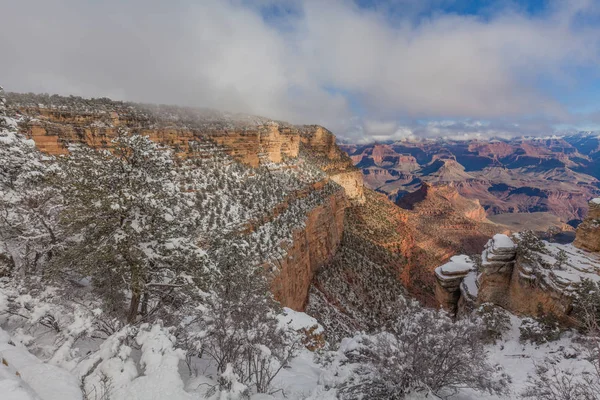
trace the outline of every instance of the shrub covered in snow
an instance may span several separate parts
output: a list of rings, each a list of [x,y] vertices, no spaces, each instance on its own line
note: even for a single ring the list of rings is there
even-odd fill
[[[511,324],[509,314],[503,309],[491,303],[483,303],[475,311],[476,316],[480,319],[483,325],[483,329],[482,332],[484,340],[489,343],[496,343],[496,341],[501,340],[504,333],[506,333],[510,328]]]
[[[403,309],[398,310],[399,316],[386,330],[374,335],[359,335],[351,339],[344,339],[337,354],[332,359],[332,384],[336,386],[341,399],[402,399],[410,392],[421,391],[447,395],[456,391],[457,387],[467,387],[491,393],[501,393],[506,390],[507,380],[501,371],[488,363],[480,326],[474,319],[465,319],[453,322],[445,312],[423,308],[414,302],[408,302]]]
[[[547,252],[543,241],[532,231],[527,230],[520,232],[514,236],[518,246],[517,249],[517,258],[529,265],[534,266],[541,263],[541,255]]]
[[[592,281],[588,279],[583,279],[582,281],[576,284],[573,296],[574,300],[573,305],[574,315],[581,323],[583,331],[586,333],[594,335],[600,335],[600,283]]]
[[[159,303],[166,292],[194,282],[198,285],[208,268],[202,250],[195,244],[198,214],[190,195],[182,192],[182,185],[171,154],[150,141],[147,137],[120,135],[115,139],[112,153],[77,146],[71,149],[71,155],[62,162],[60,187],[65,202],[61,217],[61,225],[65,238],[51,265],[64,276],[74,279],[90,278],[97,293],[104,298],[107,310],[120,313],[125,297],[129,298],[127,317],[128,322],[136,321],[140,306],[151,307]]]
[[[519,328],[520,332],[520,338],[522,342],[529,341],[539,345],[548,342],[554,341],[559,339],[561,334],[561,330],[559,322],[552,315],[546,314],[548,315],[543,315],[536,319],[536,318],[527,317],[523,318],[521,325]]]
[[[37,273],[42,266],[52,255],[53,248],[57,243],[56,227],[60,208],[60,198],[57,191],[49,184],[56,172],[51,163],[53,158],[43,155],[37,151],[33,142],[17,132],[17,120],[10,117],[4,104],[3,92],[0,87],[0,276],[12,269],[22,276],[33,273]]]
[[[261,269],[246,265],[241,257],[244,252],[234,247],[220,255],[219,270],[219,278],[198,306],[193,320],[189,322],[184,333],[189,355],[202,355],[209,358],[219,374],[218,385],[214,389],[220,392],[240,391],[240,385],[244,386],[244,393],[252,392],[267,393],[272,389],[272,381],[282,369],[287,366],[302,345],[301,336],[281,323],[277,316],[282,311],[269,292],[268,284]]]
[[[535,374],[529,377],[529,385],[523,393],[523,398],[533,398],[537,400],[600,400],[600,376],[597,371],[580,371],[564,370],[556,367],[554,359],[546,359],[544,362],[536,366]]]

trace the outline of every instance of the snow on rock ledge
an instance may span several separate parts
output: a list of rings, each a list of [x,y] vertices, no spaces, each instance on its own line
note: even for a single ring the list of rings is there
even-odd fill
[[[474,270],[475,266],[472,260],[467,255],[458,255],[452,257],[449,262],[435,269],[436,282],[435,295],[440,305],[445,309],[451,312],[456,312],[456,308],[460,297],[460,287],[463,280],[470,272]]]

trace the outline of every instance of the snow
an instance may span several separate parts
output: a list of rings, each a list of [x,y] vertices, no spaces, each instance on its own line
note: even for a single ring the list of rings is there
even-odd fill
[[[11,337],[4,330],[0,329],[0,359],[4,360],[0,367],[0,391],[3,400],[7,398],[13,400],[31,400],[35,399],[46,400],[79,400],[83,398],[77,378],[66,370],[43,362],[32,354],[25,348],[12,345]]]
[[[135,379],[121,390],[117,390],[111,398],[118,400],[159,400],[163,399],[176,400],[191,400],[195,397],[184,390],[184,383],[178,369],[179,363],[185,356],[185,352],[174,347],[174,339],[167,329],[157,324],[151,326],[145,324],[140,327],[140,332],[135,339],[141,347],[141,354],[140,363],[144,369],[144,375]]]
[[[493,237],[493,249],[496,250],[514,250],[516,247],[516,245],[507,235],[503,234],[495,234]]]
[[[535,372],[535,364],[541,364],[547,357],[556,356],[556,368],[564,372],[571,369],[575,372],[587,371],[593,366],[584,359],[584,355],[572,344],[572,333],[566,332],[558,341],[537,345],[530,343],[520,343],[519,338],[520,334],[519,329],[522,319],[511,314],[511,329],[505,336],[504,340],[489,346],[489,354],[490,362],[502,366],[504,370],[512,379],[510,386],[511,393],[505,397],[496,396],[483,393],[465,390],[450,399],[455,400],[512,400],[522,399],[521,394],[527,386],[528,377]]]
[[[546,254],[540,254],[542,262],[549,268],[538,268],[538,271],[548,283],[553,285],[556,289],[563,290],[571,290],[574,284],[581,282],[584,278],[596,282],[600,282],[600,259],[597,254],[586,252],[577,248],[570,244],[564,244],[552,243],[544,241],[545,248],[547,252]],[[559,269],[555,266],[559,252],[563,251],[566,256],[566,261]]]
[[[282,328],[286,326],[296,331],[304,329],[309,330],[316,326],[314,333],[318,334],[323,332],[323,328],[316,319],[312,317],[305,313],[296,311],[284,306],[282,314],[278,315],[279,325]]]
[[[600,204],[600,198],[595,198],[590,201],[590,202],[594,204]]]
[[[78,382],[75,376],[63,369],[49,364],[39,362],[18,370],[23,380],[35,391],[42,400],[79,400],[83,398]]]
[[[474,264],[468,256],[464,255],[457,255],[452,257],[449,262],[435,269],[435,273],[441,280],[454,279],[458,276],[467,274],[470,271],[474,269]]]
[[[23,385],[22,381],[12,374],[8,372],[6,367],[0,364],[0,391],[3,400],[40,400],[40,398],[32,391]]]
[[[478,294],[478,290],[477,279],[478,275],[476,271],[470,271],[463,280],[462,283],[462,287],[464,287],[466,291],[466,294],[473,298],[476,298]]]

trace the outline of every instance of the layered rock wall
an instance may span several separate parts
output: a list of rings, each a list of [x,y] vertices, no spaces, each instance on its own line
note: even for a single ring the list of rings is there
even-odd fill
[[[309,288],[316,272],[333,258],[343,237],[344,213],[348,203],[345,193],[341,190],[332,196],[323,204],[313,209],[308,213],[305,226],[295,231],[291,245],[285,248],[287,255],[279,264],[279,269],[272,282],[272,290],[276,299],[286,306],[298,311],[303,311],[308,299]]]
[[[516,245],[505,235],[498,235],[494,239],[490,240],[483,251],[482,256],[481,274],[478,279],[478,301],[482,303],[490,302],[511,310],[512,301],[509,295],[513,276],[517,249]],[[496,238],[501,238],[506,243],[503,245],[496,244]]]
[[[344,188],[349,199],[356,203],[364,203],[365,199],[363,181],[363,177],[361,172],[357,170],[349,170],[351,171],[337,173],[330,176],[330,179],[338,184]]]
[[[44,109],[39,110],[19,109],[23,114],[37,117],[21,126],[24,132],[33,139],[40,150],[52,154],[66,154],[68,143],[82,143],[95,148],[108,148],[121,127],[148,137],[153,141],[172,147],[180,155],[190,154],[190,141],[202,141],[206,136],[223,147],[231,156],[248,165],[257,167],[262,160],[278,163],[285,157],[298,157],[300,137],[297,129],[272,122],[261,125],[230,130],[220,129],[206,130],[175,125],[167,126],[149,125],[147,121],[138,121],[129,116],[110,113],[111,117],[101,113],[93,114],[70,113],[66,111],[54,112]]]

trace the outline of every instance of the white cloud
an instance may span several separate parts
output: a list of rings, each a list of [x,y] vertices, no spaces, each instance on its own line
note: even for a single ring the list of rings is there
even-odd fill
[[[574,24],[580,14],[597,12],[594,2],[558,2],[545,14],[533,17],[508,9],[484,19],[468,16],[434,14],[416,24],[412,17],[392,22],[381,10],[361,10],[349,1],[336,0],[320,1],[220,0],[163,2],[138,0],[93,2],[86,1],[2,0],[3,20],[0,26],[0,79],[8,90],[103,96],[140,101],[202,106],[258,114],[299,123],[322,123],[342,136],[366,135],[384,137],[431,134],[437,129],[441,135],[450,128],[425,127],[412,121],[423,118],[494,120],[533,118],[536,122],[522,129],[548,128],[547,121],[568,121],[572,118],[557,99],[538,89],[539,78],[553,79],[568,85],[573,78],[565,67],[598,65],[599,27]],[[275,24],[267,23],[257,10],[269,4],[296,11],[288,16],[279,16]],[[469,131],[474,127],[449,124]],[[361,108],[359,116],[354,115],[357,103]]]

